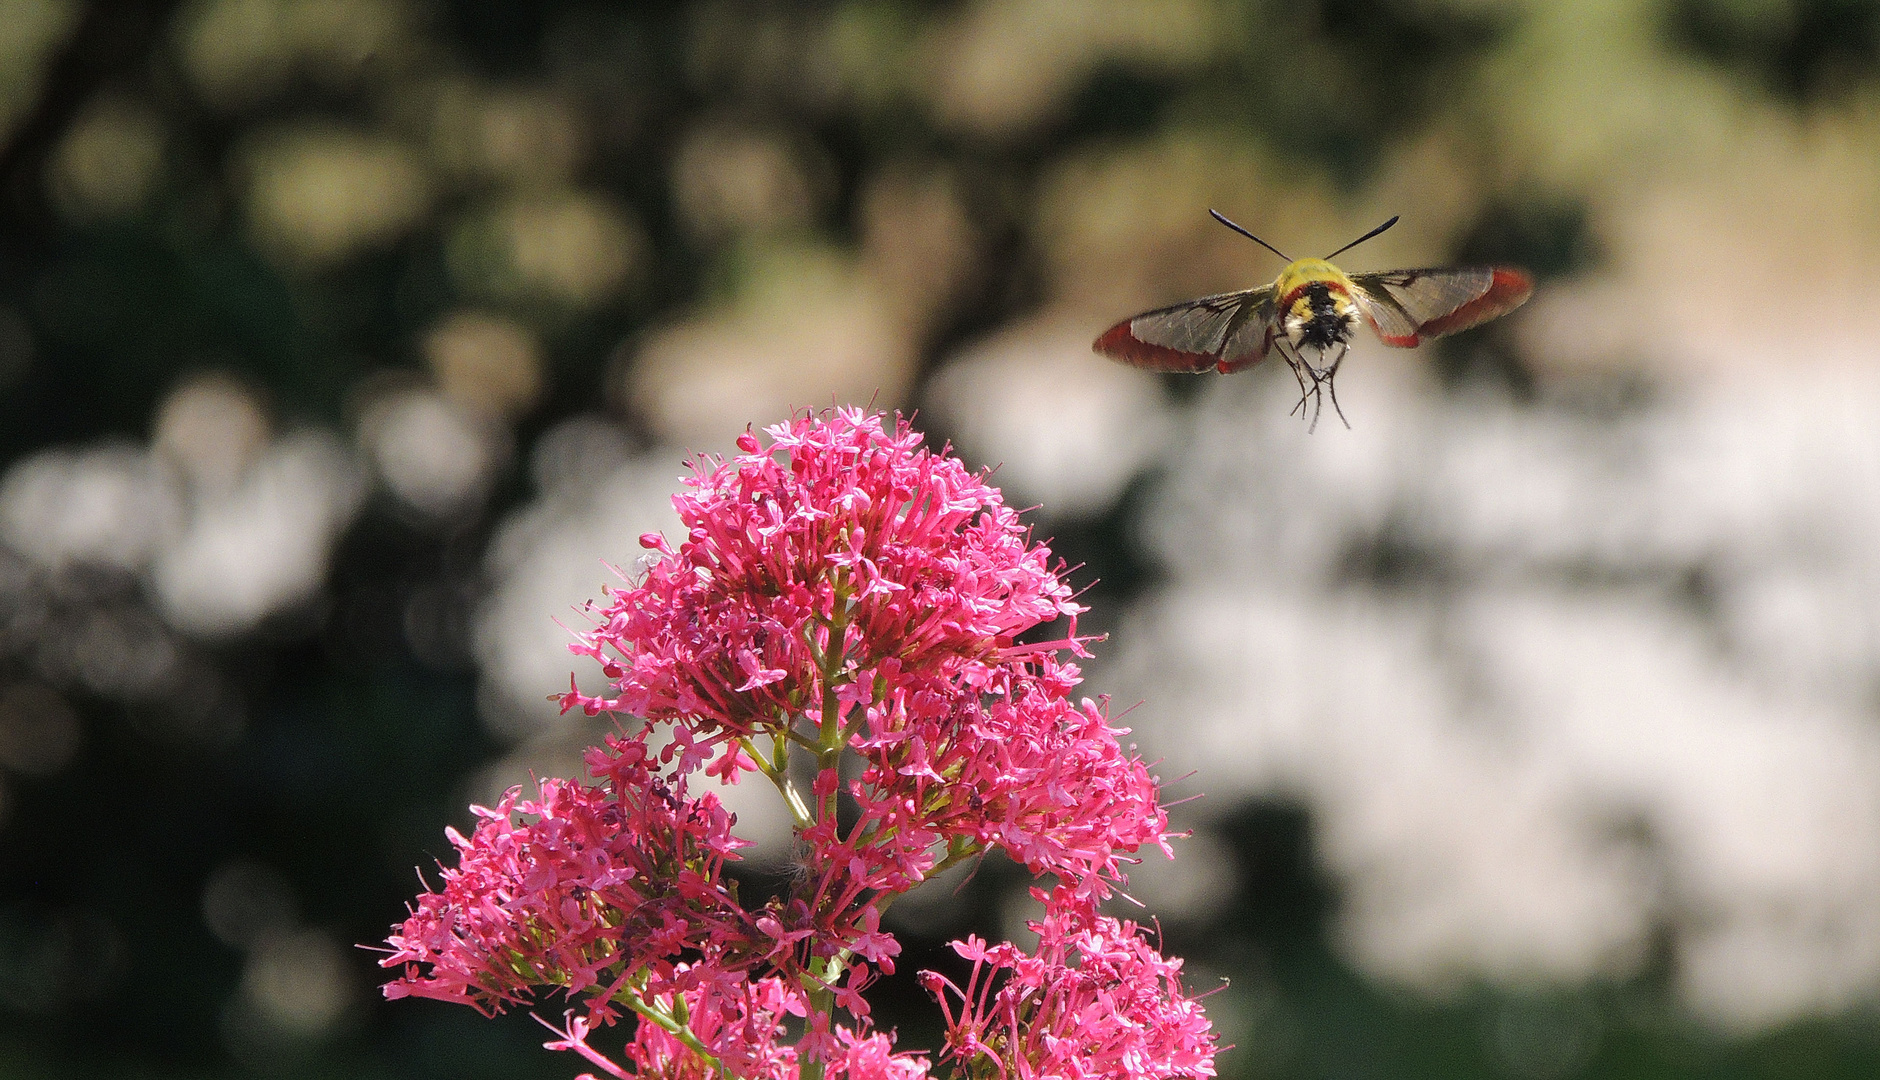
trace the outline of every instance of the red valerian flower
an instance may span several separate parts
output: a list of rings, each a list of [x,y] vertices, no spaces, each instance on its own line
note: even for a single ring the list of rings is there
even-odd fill
[[[904,421],[840,409],[740,437],[735,458],[699,458],[687,492],[673,499],[683,531],[676,546],[657,533],[639,538],[650,554],[640,579],[589,608],[595,624],[571,648],[600,662],[610,686],[593,696],[570,686],[563,707],[638,716],[648,723],[588,751],[595,786],[549,779],[533,801],[512,790],[467,839],[452,833],[459,859],[392,937],[385,965],[403,970],[385,993],[459,1000],[489,1013],[557,991],[580,1003],[551,1047],[576,1051],[617,1077],[625,1071],[587,1043],[589,1031],[633,1013],[638,1023],[623,1053],[639,1076],[918,1080],[930,1067],[870,1029],[865,990],[901,953],[880,917],[892,899],[947,868],[998,848],[1035,874],[1056,877],[1039,957],[1023,958],[1009,946],[967,945],[982,968],[949,1021],[949,1054],[979,1078],[989,1063],[1028,1076],[1212,1075],[1212,1036],[1176,972],[1127,925],[1093,914],[1144,844],[1167,848],[1167,822],[1154,779],[1097,702],[1074,697],[1082,675],[1063,655],[1086,656],[1070,586],[996,490],[949,455],[930,453]],[[785,895],[745,906],[724,870],[742,844],[715,796],[689,794],[688,777],[698,770],[727,783],[755,771],[775,786],[794,820],[802,872]],[[782,1042],[787,1017],[801,1018],[795,1043]],[[1024,641],[1062,619],[1062,637]]]

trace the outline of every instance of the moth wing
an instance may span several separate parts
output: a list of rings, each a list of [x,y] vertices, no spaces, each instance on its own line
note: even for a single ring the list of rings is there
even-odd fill
[[[1146,312],[1116,324],[1093,343],[1094,351],[1135,366],[1159,371],[1200,372],[1214,368],[1224,373],[1249,367],[1263,359],[1270,347],[1274,314],[1273,287],[1266,287],[1205,297]]]
[[[1388,345],[1405,347],[1472,327],[1513,310],[1527,300],[1532,291],[1532,280],[1525,271],[1503,267],[1413,269],[1351,275],[1356,302],[1380,338]]]

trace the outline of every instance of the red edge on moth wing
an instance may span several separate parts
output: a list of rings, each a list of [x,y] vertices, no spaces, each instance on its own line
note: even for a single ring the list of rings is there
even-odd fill
[[[1480,297],[1443,316],[1425,323],[1419,327],[1419,335],[1425,339],[1463,330],[1507,313],[1524,303],[1532,293],[1533,281],[1526,272],[1514,268],[1497,267],[1492,269],[1493,276],[1489,289]]]
[[[1249,368],[1261,362],[1271,349],[1275,334],[1275,330],[1270,324],[1266,329],[1259,348],[1256,352],[1233,359],[1220,358],[1214,367],[1222,375],[1230,374]]]
[[[1134,336],[1129,328],[1133,319],[1121,322],[1104,333],[1093,344],[1094,351],[1135,366],[1153,370],[1199,372],[1215,366],[1216,358],[1209,354],[1189,352],[1147,343]]]
[[[1417,346],[1421,340],[1417,334],[1403,335],[1387,335],[1370,316],[1367,312],[1364,317],[1367,324],[1376,336],[1386,345],[1401,348],[1411,348]]]

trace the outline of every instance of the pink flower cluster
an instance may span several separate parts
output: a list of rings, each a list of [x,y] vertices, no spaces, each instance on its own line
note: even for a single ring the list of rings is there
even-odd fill
[[[1000,1077],[1212,1077],[1215,1038],[1198,1000],[1184,995],[1179,976],[1181,961],[1163,958],[1139,933],[1135,924],[1098,915],[1073,896],[1033,891],[1046,907],[1044,919],[1027,924],[1041,938],[1036,952],[1029,954],[1009,943],[990,945],[975,936],[953,944],[956,952],[974,965],[964,989],[934,972],[923,972],[923,981],[941,1002],[947,1024],[947,1052],[953,1059],[975,1063],[974,1076],[988,1076],[987,1062]]]
[[[704,955],[716,966],[737,966],[761,935],[754,917],[740,907],[722,866],[742,844],[731,834],[732,819],[713,794],[687,798],[682,776],[667,785],[653,768],[639,738],[619,738],[608,755],[589,752],[609,767],[614,781],[604,788],[555,779],[540,782],[540,799],[523,800],[513,787],[495,809],[473,808],[481,822],[471,838],[447,831],[459,854],[458,867],[442,869],[443,889],[423,895],[390,943],[386,966],[406,965],[404,977],[386,986],[387,997],[417,996],[465,1002],[490,1015],[511,1004],[531,1002],[543,986],[594,997],[597,1017],[612,1019],[611,1002],[629,980],[666,986],[683,983],[686,958]]]
[[[639,582],[589,607],[596,623],[572,648],[601,662],[610,687],[600,696],[569,689],[563,708],[636,715],[649,723],[588,752],[597,786],[546,780],[536,801],[511,791],[467,839],[453,834],[460,858],[390,939],[388,996],[427,995],[495,1011],[556,991],[581,1004],[551,1047],[576,1051],[617,1077],[625,1071],[587,1044],[589,1030],[635,1013],[639,1023],[624,1055],[640,1075],[914,1079],[931,1067],[870,1029],[866,987],[900,952],[880,918],[895,897],[948,867],[995,850],[1056,882],[1040,955],[1025,962],[1012,946],[967,945],[976,963],[1014,972],[993,998],[971,988],[949,1027],[948,1055],[967,1075],[1211,1076],[1214,1038],[1176,973],[1131,927],[1096,915],[1142,845],[1167,846],[1167,820],[1146,765],[1120,745],[1100,703],[1072,698],[1081,675],[1061,654],[1083,655],[1071,590],[998,492],[950,456],[928,452],[906,423],[846,409],[770,428],[768,446],[748,432],[731,460],[702,458],[675,506],[686,533],[676,547],[655,533],[640,541],[655,553]],[[807,872],[788,896],[745,906],[723,868],[738,855],[733,820],[712,794],[690,795],[687,777],[699,770],[728,783],[759,773],[792,812]],[[1053,994],[1028,996],[1019,972],[1052,972]],[[1054,641],[1024,643],[1020,638],[1063,619],[1070,630]],[[784,1044],[786,1017],[802,1035]]]

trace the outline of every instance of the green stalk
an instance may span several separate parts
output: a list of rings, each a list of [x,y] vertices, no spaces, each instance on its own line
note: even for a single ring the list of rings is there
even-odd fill
[[[671,1035],[703,1060],[722,1077],[728,1074],[723,1062],[715,1056],[689,1028],[684,1021],[640,997],[636,989],[624,989],[614,998],[637,1014],[651,1021]]]
[[[822,703],[816,750],[818,773],[837,768],[846,742],[845,729],[839,712],[838,681],[846,660],[845,639],[849,616],[848,608],[849,592],[844,575],[838,573],[834,581],[834,602],[828,626],[828,646],[815,652],[822,684]],[[845,967],[843,958],[832,957],[827,960],[820,976],[807,978],[805,988],[812,1014],[832,1015],[834,1008],[834,984],[841,976]],[[826,1064],[818,1057],[806,1056],[800,1062],[800,1080],[823,1080]],[[819,820],[833,820],[838,808],[838,791],[832,791],[817,805]]]
[[[773,751],[769,761],[759,754],[749,737],[741,737],[739,743],[758,768],[775,786],[783,798],[797,829],[807,828],[813,821],[813,816],[788,776],[788,741],[784,737],[772,734]]]

